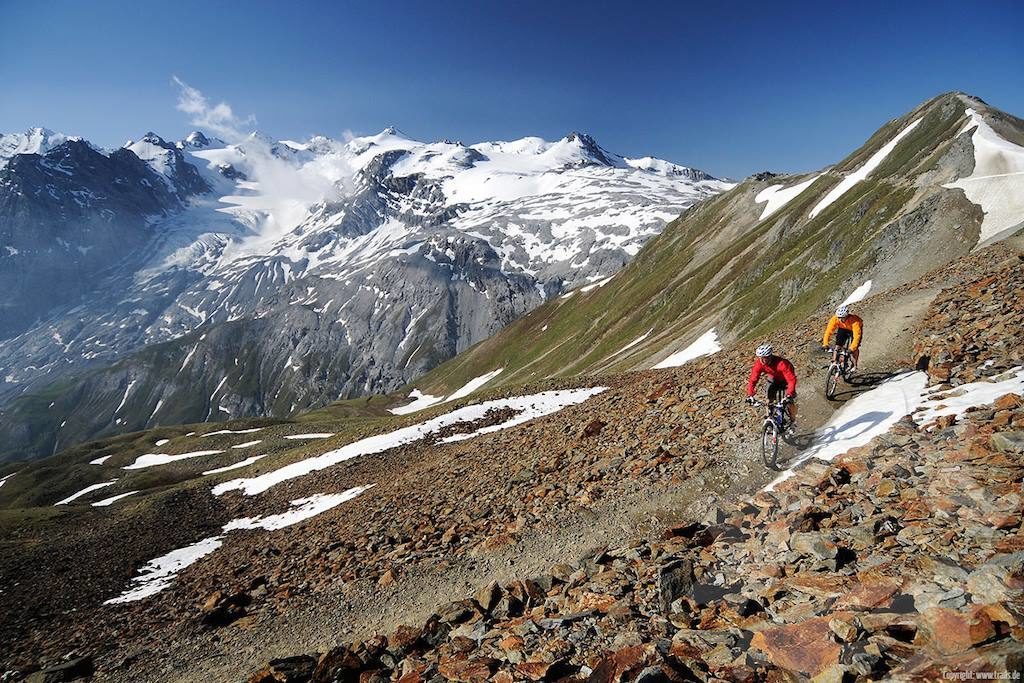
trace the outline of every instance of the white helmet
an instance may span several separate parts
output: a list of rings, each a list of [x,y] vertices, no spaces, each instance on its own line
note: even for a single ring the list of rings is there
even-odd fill
[[[773,355],[773,347],[769,344],[763,344],[758,346],[755,352],[755,356],[761,358],[771,356]]]
[[[836,316],[841,319],[845,319],[849,314],[849,310],[848,306],[844,304],[838,307],[836,311]]]

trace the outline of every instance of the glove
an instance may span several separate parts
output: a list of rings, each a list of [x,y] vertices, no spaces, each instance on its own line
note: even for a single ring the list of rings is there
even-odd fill
[[[822,346],[821,348],[822,352],[824,352],[826,353],[830,351],[831,350],[830,347],[826,346]]]
[[[788,405],[792,403],[794,401],[794,397],[790,396],[786,396],[783,400],[783,405]]]
[[[750,405],[754,405],[756,403],[756,399],[752,396],[748,396],[746,399],[746,403]]]

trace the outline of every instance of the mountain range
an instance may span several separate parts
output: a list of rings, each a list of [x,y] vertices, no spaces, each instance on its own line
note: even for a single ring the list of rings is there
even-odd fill
[[[198,131],[175,143],[151,133],[108,153],[83,140],[41,129],[0,137],[0,282],[8,295],[0,317],[0,458],[38,457],[92,437],[158,425],[263,415],[286,415],[341,399],[392,391],[491,334],[539,304],[574,288],[591,286],[616,272],[679,211],[733,185],[700,171],[649,157],[631,160],[611,153],[579,132],[552,143],[536,138],[468,145],[449,141],[419,143],[390,128],[376,135],[340,141],[318,136],[305,142],[275,141],[257,132],[229,144]]]

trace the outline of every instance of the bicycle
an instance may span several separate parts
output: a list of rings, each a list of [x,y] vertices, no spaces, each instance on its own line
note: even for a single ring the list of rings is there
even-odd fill
[[[761,450],[762,460],[769,469],[777,469],[779,445],[780,440],[790,425],[790,420],[786,400],[780,401],[771,401],[765,403],[755,399],[751,403],[754,407],[766,407],[766,413],[761,432]]]
[[[833,358],[828,367],[828,371],[825,384],[825,395],[828,400],[835,400],[839,379],[841,378],[848,383],[851,379],[853,370],[852,359],[852,353],[846,346],[831,346],[826,351],[833,354]]]

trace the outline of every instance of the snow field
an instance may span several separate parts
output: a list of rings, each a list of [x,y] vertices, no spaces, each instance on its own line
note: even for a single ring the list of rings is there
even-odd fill
[[[973,129],[971,140],[974,148],[975,166],[970,176],[945,185],[944,187],[962,189],[969,201],[981,207],[984,214],[978,244],[982,244],[1005,230],[1024,222],[1024,148],[1002,138],[975,110],[969,108],[964,112],[970,119],[958,135]]]

